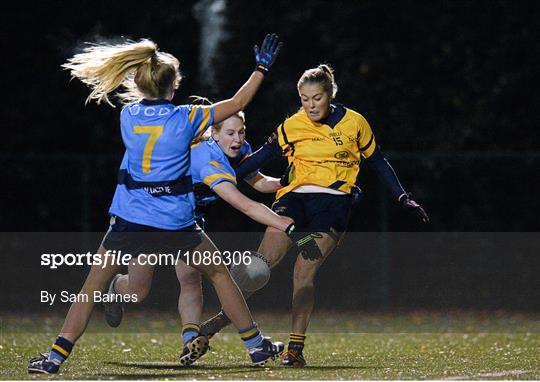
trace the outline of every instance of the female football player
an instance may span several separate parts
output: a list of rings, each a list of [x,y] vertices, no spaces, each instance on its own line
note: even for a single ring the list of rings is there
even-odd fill
[[[407,209],[413,210],[423,222],[428,222],[428,216],[419,204],[414,201],[401,185],[394,171],[377,146],[374,135],[366,119],[360,114],[339,104],[331,103],[338,92],[331,67],[326,64],[304,71],[297,84],[297,88],[302,107],[297,113],[284,121],[277,129],[277,139],[271,140],[242,164],[236,173],[244,173],[259,167],[270,158],[281,155],[287,157],[289,164],[286,186],[278,190],[273,209],[278,214],[291,217],[295,222],[297,229],[306,233],[293,234],[293,238],[268,226],[258,251],[266,257],[272,268],[279,263],[292,245],[302,244],[294,268],[292,306],[292,328],[287,352],[282,360],[283,365],[300,367],[306,364],[303,354],[305,335],[314,304],[314,281],[317,271],[342,238],[348,222],[355,182],[360,169],[360,163],[364,161],[374,168],[397,202]],[[228,324],[229,320],[223,311],[202,325],[201,331],[211,336]]]
[[[134,254],[170,253],[163,248],[177,251],[183,249],[215,250],[213,244],[194,223],[194,198],[189,170],[191,141],[214,123],[218,123],[241,110],[250,102],[281,49],[276,35],[267,35],[260,49],[255,45],[256,70],[233,97],[208,107],[190,105],[174,106],[171,101],[181,79],[178,60],[170,54],[158,50],[156,44],[149,40],[113,45],[92,45],[70,59],[62,66],[92,89],[86,101],[106,102],[110,104],[109,95],[121,86],[126,90],[118,93],[119,98],[128,104],[122,109],[120,116],[121,133],[126,150],[120,168],[117,186],[109,212],[112,216],[111,225],[97,253],[104,255],[108,249]],[[49,352],[31,359],[28,368],[29,372],[56,373],[71,352],[76,341],[84,332],[93,308],[95,292],[102,291],[121,265],[93,265],[80,293],[89,297],[87,302],[72,303],[60,333]],[[274,343],[262,337],[241,294],[225,266],[220,263],[196,267],[210,279],[225,310],[238,329],[254,364],[259,364],[281,352],[284,344]],[[145,284],[136,279],[151,277],[153,266],[132,262],[128,267],[134,285]],[[207,346],[205,336],[198,336],[191,344],[198,351],[204,351]],[[136,296],[137,290],[129,290]]]
[[[200,191],[195,193],[197,198],[197,205],[202,206],[220,198],[258,222],[273,227],[282,232],[290,230],[293,220],[287,217],[288,221],[278,221],[269,213],[276,214],[265,206],[250,199],[240,192],[236,187],[238,179],[235,170],[241,162],[251,154],[251,147],[245,139],[246,133],[244,112],[239,112],[221,123],[213,125],[209,133],[198,143],[193,146],[191,151],[192,161],[191,168],[194,184]],[[202,297],[200,273],[184,263],[179,263],[176,268],[181,287],[179,302],[179,309],[183,322],[200,322],[186,320],[185,317],[189,317],[193,320],[201,317],[202,309]],[[265,193],[275,193],[281,186],[280,179],[263,175],[256,169],[249,174],[245,174],[242,178],[257,191]],[[195,311],[191,308],[196,305],[194,300],[198,301],[199,310]],[[200,189],[206,188],[206,192]],[[185,341],[190,338],[186,336]]]
[[[280,231],[290,230],[294,226],[292,219],[280,216],[264,205],[247,197],[236,188],[237,180],[234,168],[252,152],[251,147],[245,139],[245,117],[243,112],[238,112],[224,121],[214,125],[191,146],[191,172],[194,185],[200,191],[195,192],[198,208],[205,206],[215,200],[221,198],[259,223],[273,227]],[[184,347],[180,360],[191,363],[204,354],[200,352],[193,353],[190,342],[199,335],[199,325],[203,306],[202,299],[201,276],[199,271],[183,262],[179,262],[175,267],[181,287],[178,308],[183,323],[182,332]],[[110,291],[114,294],[129,294],[130,288],[138,290],[139,303],[145,297],[150,288],[150,277],[145,278],[146,285],[134,285],[130,275],[117,275],[111,283]],[[272,193],[281,188],[280,179],[266,176],[257,171],[243,177],[247,183],[260,192]],[[122,317],[122,302],[106,303],[106,320],[113,327],[119,326]],[[203,186],[206,190],[202,191]]]

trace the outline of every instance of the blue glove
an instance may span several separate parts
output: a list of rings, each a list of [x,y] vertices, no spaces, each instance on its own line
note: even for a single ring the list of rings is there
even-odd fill
[[[256,67],[255,70],[259,71],[263,73],[268,73],[269,69],[274,63],[281,48],[283,44],[282,42],[278,42],[278,36],[275,34],[267,34],[264,40],[260,49],[259,49],[258,45],[254,45],[254,51],[256,63]]]

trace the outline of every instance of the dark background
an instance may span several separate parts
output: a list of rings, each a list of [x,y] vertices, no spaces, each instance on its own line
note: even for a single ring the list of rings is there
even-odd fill
[[[24,5],[8,4],[2,14],[3,82],[1,159],[3,163],[0,231],[106,231],[108,224],[107,210],[115,187],[117,169],[123,150],[118,127],[118,108],[83,103],[89,91],[78,81],[74,81],[59,67],[87,42],[150,38],[180,59],[184,80],[173,102],[188,103],[190,94],[198,94],[217,100],[231,96],[249,75],[254,65],[252,47],[268,32],[277,32],[285,45],[273,70],[246,111],[248,140],[257,149],[281,121],[300,107],[295,83],[304,70],[323,62],[333,65],[339,90],[336,100],[365,115],[405,187],[427,208],[433,222],[423,227],[401,211],[368,168],[362,170],[358,180],[366,195],[350,223],[351,232],[412,231],[455,232],[538,232],[540,225],[540,143],[538,111],[540,107],[540,1],[356,1],[228,1],[223,13],[225,22],[222,40],[212,64],[217,77],[210,83],[200,63],[201,25],[193,10],[197,2],[204,13],[211,2],[50,1]],[[361,277],[387,291],[371,301],[367,307],[418,306],[453,306],[538,309],[538,255],[518,256],[510,251],[494,264],[489,251],[475,255],[479,261],[456,260],[459,266],[451,267],[444,261],[432,260],[426,269],[421,253],[386,252],[384,261],[376,254],[336,254],[335,264],[321,270],[320,297],[332,285],[331,268],[340,269],[342,279]],[[219,201],[208,212],[208,231],[263,231],[262,227]],[[435,281],[456,275],[465,282],[452,285],[457,297],[442,303],[435,296],[424,298],[418,290],[450,288],[448,284],[422,282],[417,270],[422,269]],[[285,165],[279,160],[263,170],[278,177]],[[269,205],[273,196],[257,194],[241,186],[247,194]],[[490,263],[499,274],[496,278],[478,271]],[[508,284],[507,298],[497,298],[497,286]],[[66,278],[73,286],[81,283],[80,271]],[[410,282],[390,288],[396,274]],[[174,276],[168,275],[165,284],[174,287]],[[2,279],[9,286],[16,273]],[[386,275],[383,284],[372,272]],[[13,262],[3,255],[5,266]],[[282,292],[288,300],[289,287]]]

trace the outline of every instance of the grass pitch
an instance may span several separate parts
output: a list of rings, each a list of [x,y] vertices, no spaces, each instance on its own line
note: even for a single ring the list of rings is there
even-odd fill
[[[517,315],[461,312],[448,314],[422,313],[382,314],[317,312],[310,325],[305,351],[308,367],[296,369],[282,367],[276,362],[268,363],[266,367],[251,367],[248,355],[237,335],[230,327],[211,340],[211,350],[192,367],[181,368],[177,361],[181,346],[177,317],[157,312],[153,314],[136,312],[127,314],[121,327],[115,330],[107,327],[103,322],[101,312],[96,311],[87,332],[78,342],[70,358],[63,366],[59,376],[29,375],[26,370],[28,359],[49,348],[61,325],[63,316],[26,316],[2,315],[0,346],[0,379],[146,379],[259,380],[282,379],[292,380],[347,379],[505,379],[540,379],[540,321],[537,315]],[[290,317],[286,313],[269,315],[254,314],[265,334],[286,343]]]

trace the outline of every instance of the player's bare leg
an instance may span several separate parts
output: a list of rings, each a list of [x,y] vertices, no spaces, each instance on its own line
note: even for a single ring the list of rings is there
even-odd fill
[[[264,256],[268,260],[270,268],[272,268],[278,265],[286,254],[292,243],[287,234],[272,227],[267,227],[267,228],[257,251]],[[212,317],[204,322],[201,326],[201,332],[205,333],[210,338],[230,324],[230,321],[226,314],[222,310]],[[244,296],[246,300],[255,292],[245,292]]]
[[[296,333],[305,333],[308,326],[314,303],[314,292],[315,288],[314,283],[315,277],[318,270],[335,247],[335,242],[331,237],[326,234],[322,234],[323,238],[319,239],[315,239],[319,248],[324,256],[316,260],[305,259],[299,255],[295,263],[293,278],[292,318],[292,330]]]
[[[180,364],[185,366],[190,365],[205,354],[209,348],[208,343],[208,338],[200,333],[200,321],[202,313],[203,305],[202,282],[201,273],[194,268],[189,266],[184,261],[179,261],[175,267],[176,272],[181,288],[178,303],[178,308],[182,323],[182,336],[183,348],[180,357]]]
[[[121,266],[108,264],[104,267],[101,265],[93,265],[79,293],[82,296],[88,296],[88,302],[75,302],[71,305],[59,335],[67,339],[73,343],[83,334],[86,328],[94,306],[94,291],[103,291],[108,285],[111,279],[121,268]],[[106,250],[101,245],[97,253],[104,254]]]
[[[206,276],[212,283],[217,294],[224,311],[238,330],[244,344],[248,349],[253,364],[257,365],[264,364],[268,359],[273,358],[282,353],[284,346],[282,342],[271,342],[269,338],[264,338],[254,322],[243,296],[237,285],[232,278],[226,266],[222,263],[216,264],[212,263],[209,265],[199,265],[194,267]],[[212,253],[218,249],[205,234],[205,240],[194,250],[202,252],[209,251]]]
[[[199,324],[202,315],[203,305],[202,282],[201,273],[197,270],[181,261],[176,266],[175,270],[181,287],[178,303],[178,310],[183,324],[194,323]]]
[[[144,264],[139,264],[136,259],[128,265],[128,274],[122,275],[116,280],[115,287],[116,293],[124,295],[127,294],[135,295],[137,297],[137,301],[132,302],[141,303],[146,298],[150,290],[155,266]]]
[[[94,292],[104,290],[115,273],[119,272],[121,265],[112,265],[108,261],[104,266],[96,264],[92,266],[88,275],[78,295],[77,301],[72,304],[64,321],[61,331],[52,346],[51,351],[43,353],[36,357],[31,358],[28,365],[28,371],[31,373],[41,373],[52,374],[57,373],[61,365],[69,356],[73,348],[75,342],[84,332],[86,328],[94,306]],[[101,245],[97,252],[99,254],[105,254],[105,249]]]
[[[128,275],[117,274],[112,280],[109,285],[107,298],[104,302],[104,306],[105,318],[108,324],[112,327],[118,327],[122,321],[124,309],[124,300],[123,296],[130,295],[129,302],[138,303],[142,303],[147,296],[150,290],[155,266],[140,263],[137,259],[133,259],[128,266]]]
[[[212,263],[209,265],[197,265],[193,264],[193,267],[199,271],[210,280],[227,315],[238,329],[249,327],[253,324],[253,319],[242,294],[235,282],[233,281],[227,268],[224,264],[216,264]],[[199,251],[201,254],[208,250],[211,254],[218,250],[214,243],[205,235],[203,242],[196,247],[193,252]]]
[[[301,367],[306,364],[303,354],[305,335],[314,306],[315,286],[315,277],[318,270],[328,256],[334,249],[336,245],[334,239],[326,234],[321,234],[324,236],[320,239],[316,239],[317,244],[323,256],[314,260],[306,259],[299,254],[294,265],[293,283],[292,312],[292,329],[286,355],[281,363],[286,366]]]
[[[292,244],[292,242],[288,235],[284,232],[272,227],[267,227],[265,234],[259,246],[258,251],[260,253],[268,260],[270,264],[270,269],[276,266],[280,263]]]

